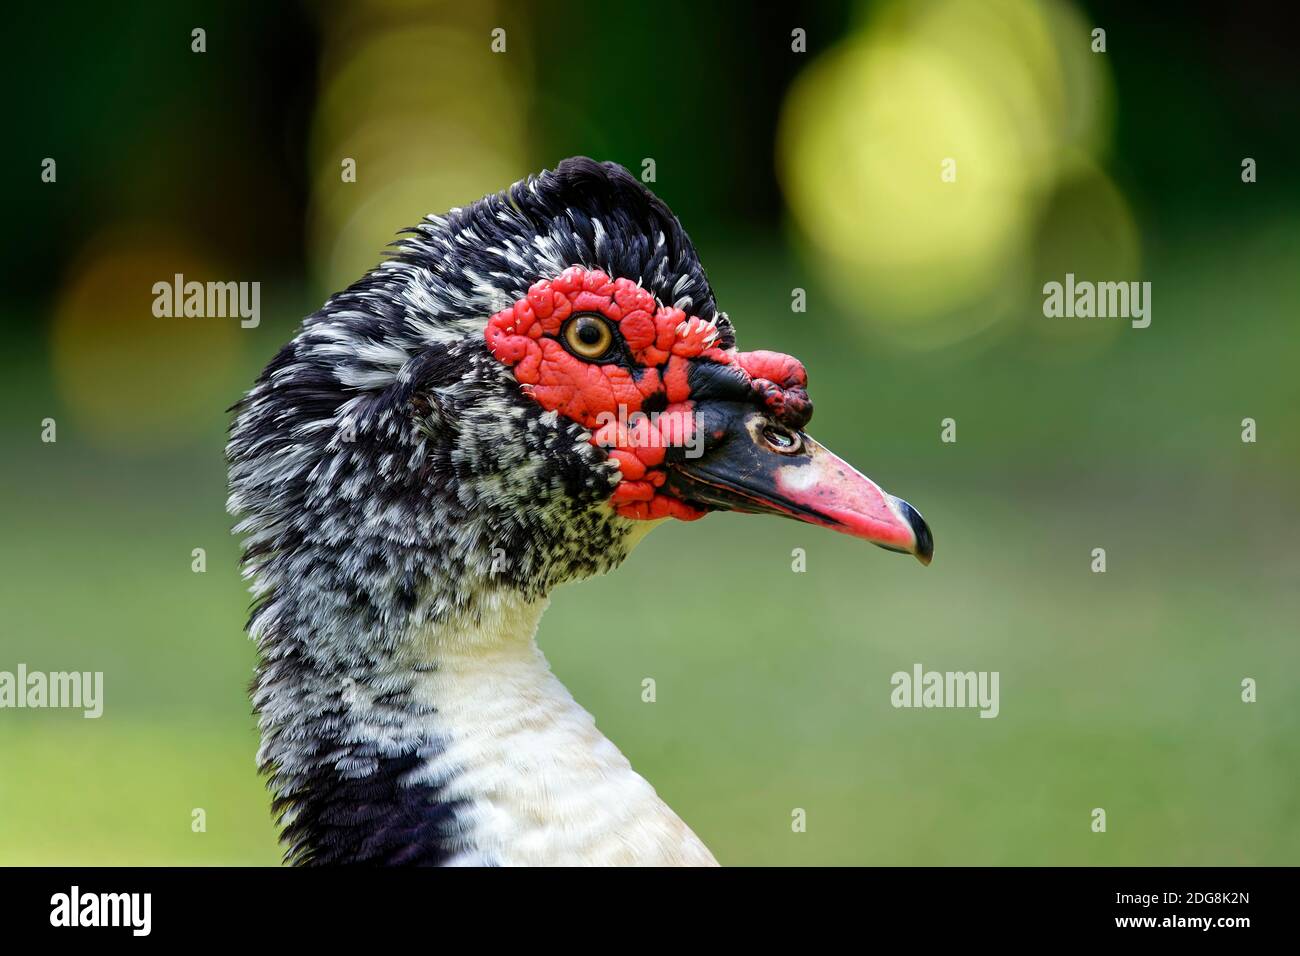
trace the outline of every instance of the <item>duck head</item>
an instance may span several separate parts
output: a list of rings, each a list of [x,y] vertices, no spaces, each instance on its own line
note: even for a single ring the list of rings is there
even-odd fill
[[[608,500],[618,515],[629,520],[696,519],[715,509],[782,515],[860,537],[887,549],[913,554],[928,565],[934,549],[931,534],[920,514],[908,503],[891,495],[811,438],[804,430],[813,413],[804,366],[791,356],[767,351],[737,352],[729,318],[716,310],[701,318],[689,300],[666,305],[635,279],[574,265],[553,278],[538,280],[523,296],[488,320],[485,336],[492,354],[511,369],[522,391],[542,408],[588,429],[590,442],[606,451],[621,479]]]
[[[737,351],[732,323],[718,307],[691,243],[669,209],[620,166],[575,158],[461,209],[425,219],[401,237],[392,256],[308,317],[237,406],[229,442],[230,498],[255,599],[249,630],[262,652],[252,693],[262,735],[260,762],[272,785],[291,862],[442,863],[469,860],[622,860],[631,846],[653,861],[711,862],[713,858],[612,747],[595,743],[594,728],[532,648],[533,631],[553,585],[615,568],[649,526],[729,510],[781,515],[850,534],[928,562],[934,545],[921,515],[814,441],[805,431],[812,413],[804,367],[786,354]],[[562,792],[612,810],[585,828],[541,819],[571,811],[534,798]],[[548,785],[505,772],[533,754]],[[593,747],[545,749],[555,726]]]
[[[840,531],[930,562],[933,537],[917,511],[820,445],[805,431],[812,414],[804,367],[790,355],[737,351],[733,324],[717,303],[691,241],[672,212],[623,167],[577,157],[447,215],[428,217],[401,236],[391,257],[307,318],[239,405],[228,448],[231,483],[229,506],[246,538],[245,571],[265,598],[254,617],[274,618],[277,595],[294,594],[297,608],[329,602],[315,617],[346,612],[379,629],[406,615],[437,616],[496,586],[541,595],[556,583],[611,569],[650,523],[666,519],[695,520],[716,509],[775,514]]]

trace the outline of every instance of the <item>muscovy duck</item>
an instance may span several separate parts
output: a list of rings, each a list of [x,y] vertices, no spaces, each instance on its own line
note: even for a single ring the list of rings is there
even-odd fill
[[[258,760],[269,781],[289,863],[400,865],[715,865],[715,859],[555,678],[533,639],[553,586],[615,568],[648,530],[666,519],[694,520],[715,509],[778,514],[855,535],[929,563],[934,544],[922,517],[804,434],[812,412],[803,365],[783,353],[736,351],[733,325],[719,308],[690,240],[666,205],[620,165],[576,158],[404,232],[389,258],[307,318],[236,407],[229,443],[230,510],[244,539],[243,569],[255,599],[248,629],[261,654],[252,694],[262,737]]]

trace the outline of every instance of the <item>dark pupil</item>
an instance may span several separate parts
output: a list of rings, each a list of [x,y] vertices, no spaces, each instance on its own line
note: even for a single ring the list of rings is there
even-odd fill
[[[601,340],[601,331],[594,322],[584,322],[579,326],[578,333],[578,337],[585,345],[595,345]]]

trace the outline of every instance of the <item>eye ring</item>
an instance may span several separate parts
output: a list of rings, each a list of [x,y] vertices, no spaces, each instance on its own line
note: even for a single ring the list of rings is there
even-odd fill
[[[760,431],[761,436],[770,449],[780,454],[797,454],[802,449],[802,441],[799,434],[774,424],[768,423],[763,426]]]
[[[604,317],[591,313],[583,313],[569,318],[561,330],[562,340],[567,349],[579,358],[594,361],[607,357],[613,349],[615,342],[615,336],[610,324]]]

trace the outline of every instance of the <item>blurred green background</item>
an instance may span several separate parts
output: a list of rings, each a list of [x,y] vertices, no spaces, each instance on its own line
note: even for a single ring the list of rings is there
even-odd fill
[[[779,15],[691,2],[462,4],[375,0],[353,4],[66,7],[13,15],[6,183],[4,348],[0,355],[0,669],[105,671],[105,713],[0,710],[0,864],[274,864],[279,858],[245,693],[255,656],[242,630],[248,604],[224,507],[224,411],[322,298],[368,269],[396,230],[578,153],[656,170],[654,186],[688,228],[744,347],[787,350],[806,362],[818,410],[812,433],[926,514],[938,542],[931,569],[840,536],[776,519],[723,515],[657,530],[614,576],[560,589],[538,637],[557,673],[638,768],[726,864],[1294,864],[1300,861],[1300,720],[1297,304],[1300,300],[1300,86],[1287,33],[1264,9],[1180,6],[1176,19],[1126,5],[1015,0],[824,4]],[[918,662],[928,669],[1000,671],[1001,714],[891,708],[889,676]],[[1150,280],[1153,324],[1043,318],[1041,286],[1069,272],[1094,281]],[[262,282],[262,321],[153,318],[151,285],[179,271],[189,278]],[[1091,808],[1106,808],[1108,832],[1090,832]],[[642,678],[657,679],[658,703],[641,703]],[[1259,681],[1258,703],[1240,701],[1244,677]],[[40,182],[43,158],[57,159],[57,182]],[[1095,547],[1107,549],[1107,573],[1090,572]],[[41,442],[42,419],[57,420],[57,443]],[[1258,442],[1241,442],[1244,417],[1258,422]],[[807,811],[807,833],[791,832],[792,809]],[[956,419],[957,442],[940,441],[942,419]],[[356,159],[357,182],[341,182],[342,159]],[[206,548],[207,572],[191,571],[192,549]],[[792,549],[806,549],[807,572],[791,572]],[[207,832],[191,832],[192,809],[206,810]],[[206,29],[206,53],[191,52],[193,28]],[[807,312],[791,311],[792,289],[806,290]],[[1257,161],[1258,182],[1242,182],[1244,158]],[[491,52],[492,29],[505,29],[506,52]]]

